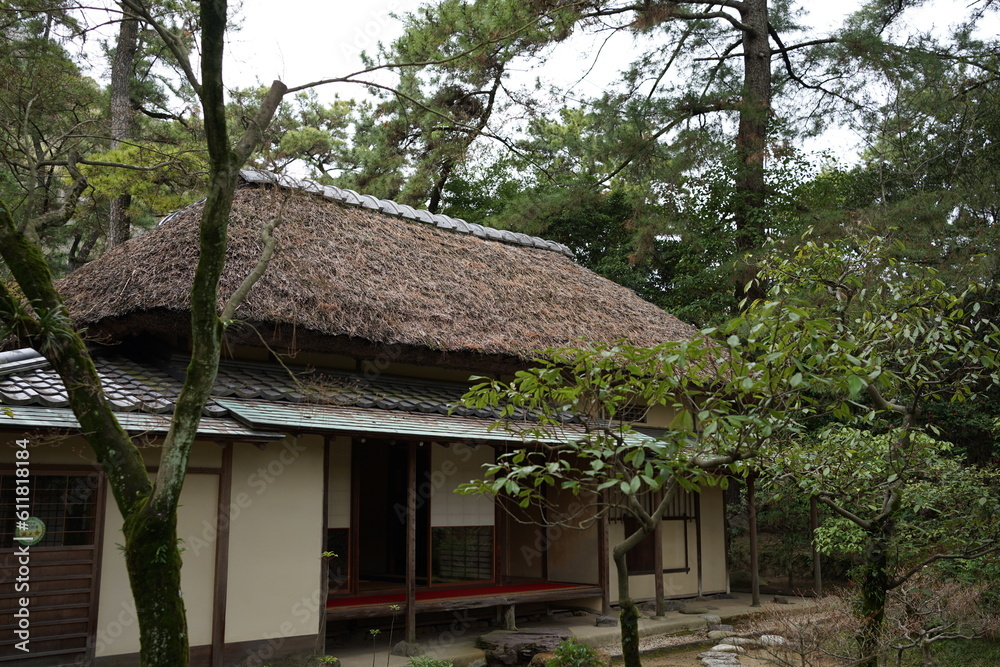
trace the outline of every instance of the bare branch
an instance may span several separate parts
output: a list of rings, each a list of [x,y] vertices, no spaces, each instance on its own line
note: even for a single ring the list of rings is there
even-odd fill
[[[150,166],[135,165],[126,163],[92,160],[80,158],[74,163],[83,165],[116,168],[137,171],[155,171],[170,165],[173,162],[167,161]],[[38,166],[62,166],[68,168],[74,164],[69,160],[49,160],[38,163]]]
[[[896,588],[904,583],[925,567],[935,562],[946,560],[974,560],[998,551],[1000,551],[1000,544],[980,549],[971,553],[961,554],[935,554],[915,565],[904,573],[891,579],[888,585],[888,589],[891,590]]]
[[[202,93],[202,86],[193,68],[187,49],[180,38],[168,29],[158,20],[153,16],[142,0],[120,0],[122,6],[126,8],[148,25],[158,34],[177,61],[179,66],[196,93],[200,98]]]
[[[506,41],[514,37],[552,15],[554,12],[546,12],[529,21],[509,32],[492,39],[481,42],[457,54],[445,58],[380,64],[372,66],[341,77],[323,79],[309,83],[291,87],[286,92],[293,93],[310,88],[331,83],[350,82],[357,77],[381,70],[426,67],[446,64],[466,57],[488,46]],[[560,6],[559,10],[565,10],[576,5],[584,6],[584,0],[578,0],[576,2]],[[386,88],[382,86],[375,87]]]
[[[87,178],[76,168],[77,157],[75,153],[71,153],[65,165],[70,174],[74,179],[73,184],[65,197],[62,207],[29,221],[29,226],[35,230],[39,230],[62,225],[69,221],[75,212],[78,201],[88,184]]]
[[[878,408],[885,410],[896,412],[900,414],[907,414],[907,409],[905,406],[891,402],[884,398],[872,382],[866,382],[866,389],[869,397]]]
[[[872,528],[873,522],[862,518],[837,504],[829,493],[822,492],[816,497],[819,501],[826,505],[837,514],[866,530]]]
[[[753,28],[728,13],[722,11],[691,14],[676,11],[672,11],[670,16],[677,19],[694,21],[706,18],[716,18],[726,20],[737,29],[744,32],[754,32]]]
[[[825,88],[821,85],[809,84],[795,73],[788,53],[794,50],[811,46],[837,42],[838,40],[834,38],[808,41],[788,47],[784,45],[778,32],[768,23],[768,32],[778,48],[772,50],[772,53],[780,53],[788,77],[802,87],[808,89],[816,90],[845,102],[856,108],[860,108],[857,103],[840,94]]]
[[[745,9],[745,2],[742,0],[680,0],[679,4],[699,5],[718,6],[722,6],[731,8],[741,12]]]
[[[269,125],[283,97],[288,91],[287,87],[279,80],[274,80],[256,113],[243,135],[234,148],[236,159],[241,166],[261,143],[264,129]]]
[[[255,267],[228,299],[220,316],[224,323],[232,320],[238,307],[242,304],[251,289],[260,279],[266,271],[275,249],[276,243],[273,232],[282,219],[286,199],[283,199],[279,205],[279,209],[276,215],[261,229],[261,238],[264,243],[264,247]]]

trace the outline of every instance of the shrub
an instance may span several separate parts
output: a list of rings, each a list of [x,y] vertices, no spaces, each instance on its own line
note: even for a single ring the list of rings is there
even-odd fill
[[[408,663],[410,667],[453,667],[453,662],[446,660],[433,658],[426,656],[412,657]]]
[[[561,642],[554,651],[555,659],[548,664],[552,666],[561,667],[599,667],[604,664],[597,652],[592,648],[579,642],[574,637]]]

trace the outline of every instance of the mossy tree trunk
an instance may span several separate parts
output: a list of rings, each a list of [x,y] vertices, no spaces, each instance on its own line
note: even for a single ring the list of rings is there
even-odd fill
[[[888,556],[893,530],[893,521],[888,519],[873,523],[867,531],[867,541],[862,568],[858,609],[862,624],[857,637],[862,666],[869,667],[878,666],[881,649],[880,637],[883,629],[888,592],[891,588],[888,567]]]
[[[848,519],[864,531],[867,537],[861,572],[857,609],[861,625],[856,637],[859,650],[860,664],[866,667],[877,667],[882,651],[881,640],[888,592],[903,582],[907,577],[893,577],[890,572],[889,553],[895,538],[895,522],[901,503],[901,483],[897,480],[888,485],[876,515],[869,519],[860,516],[840,505],[830,495],[820,495],[818,499],[842,517]],[[903,428],[890,449],[889,456],[893,460],[904,458],[911,443],[911,427],[918,414],[914,411],[904,413]],[[870,394],[875,401],[884,405],[889,404],[873,389]]]
[[[125,561],[133,594],[140,633],[140,665],[188,665],[189,645],[186,616],[181,590],[181,555],[178,549],[176,525],[176,511],[163,515],[152,512],[148,503],[139,504],[125,519],[123,529],[125,537]]]
[[[653,512],[649,514],[634,495],[626,496],[627,510],[638,523],[638,528],[612,549],[612,557],[615,564],[618,584],[618,601],[620,608],[620,630],[624,667],[641,667],[639,648],[639,632],[638,628],[639,612],[630,592],[627,553],[648,536],[655,533],[657,526],[678,492],[677,483],[672,481],[666,485]],[[656,563],[655,567],[662,568],[662,563]]]
[[[616,568],[618,584],[618,601],[620,608],[620,632],[624,667],[641,667],[639,651],[639,642],[638,623],[639,613],[636,605],[631,598],[629,584],[629,575],[626,557],[628,550],[640,541],[645,536],[642,530],[635,533],[623,542],[615,546],[613,550],[613,558]]]
[[[163,444],[155,483],[150,479],[139,451],[120,425],[105,398],[96,367],[59,296],[41,251],[15,223],[5,204],[0,201],[0,255],[27,301],[20,300],[6,285],[0,282],[0,317],[6,329],[44,354],[63,381],[72,408],[107,477],[116,505],[124,518],[125,558],[138,617],[140,636],[140,664],[144,667],[184,667],[189,661],[188,635],[181,589],[181,560],[176,529],[178,503],[201,414],[215,381],[225,325],[253,284],[262,274],[273,248],[273,238],[266,237],[265,252],[256,268],[219,312],[218,284],[225,262],[228,221],[240,168],[256,148],[287,88],[279,80],[273,83],[251,125],[234,146],[228,140],[225,115],[222,62],[227,6],[226,0],[201,0],[201,82],[195,74],[183,43],[156,21],[141,0],[122,0],[122,7],[157,31],[164,39],[201,100],[211,169],[209,190],[201,222],[199,259],[191,290],[192,355],[168,433]],[[84,187],[73,187],[77,199]],[[70,159],[70,172],[77,173]]]

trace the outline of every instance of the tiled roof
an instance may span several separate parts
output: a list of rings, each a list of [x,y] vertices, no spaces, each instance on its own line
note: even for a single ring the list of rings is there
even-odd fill
[[[575,256],[568,247],[557,242],[506,230],[502,230],[466,222],[465,220],[410,207],[387,199],[379,199],[369,195],[361,195],[353,190],[321,185],[310,180],[299,179],[269,172],[253,170],[241,170],[240,177],[249,184],[271,184],[286,188],[309,192],[352,206],[374,210],[383,214],[430,225],[457,233],[469,234],[483,239],[558,252],[571,258]],[[160,224],[167,222],[175,213],[162,220]]]
[[[519,436],[502,428],[492,429],[493,419],[471,418],[406,411],[327,405],[308,405],[248,399],[235,399],[219,398],[219,402],[227,408],[235,418],[247,426],[254,429],[283,428],[294,430],[309,430],[359,435],[364,434],[370,435],[489,442],[507,442],[520,440]],[[582,427],[568,424],[564,430],[578,437],[582,435]]]
[[[472,409],[457,405],[469,386],[461,383],[423,380],[384,375],[368,378],[355,374],[278,366],[264,363],[227,361],[221,362],[212,398],[207,402],[199,427],[199,435],[262,440],[282,438],[285,432],[301,431],[447,439],[482,442],[509,442],[523,439],[516,429],[492,428],[499,418],[495,410]],[[177,355],[156,363],[135,360],[118,355],[94,357],[111,405],[124,429],[131,433],[166,433],[188,359]],[[44,358],[32,349],[0,353],[0,427],[79,429],[60,379]],[[568,440],[585,437],[583,429],[568,412],[561,427],[544,441]],[[514,420],[531,430],[531,420],[521,413]],[[642,440],[655,434],[636,433],[626,437]]]
[[[457,406],[468,386],[460,383],[428,381],[386,376],[371,378],[340,372],[321,372],[304,368],[288,368],[262,363],[229,361],[221,363],[214,391],[203,412],[203,432],[219,435],[226,433],[224,422],[231,422],[243,436],[256,427],[231,409],[237,405],[271,405],[287,414],[303,415],[315,410],[323,413],[330,428],[339,424],[339,430],[352,430],[347,426],[362,424],[387,411],[424,416],[415,422],[418,429],[436,419],[454,424],[472,417],[463,432],[485,433],[496,418],[496,412]],[[140,362],[119,355],[94,358],[113,410],[133,426],[129,430],[163,430],[179,393],[187,359],[176,355],[160,363]],[[70,428],[76,426],[61,379],[39,354],[21,350],[0,355],[0,406],[16,407],[14,417],[0,413],[0,425]],[[310,422],[296,418],[283,426],[300,428]],[[342,420],[329,412],[343,409]],[[271,421],[262,428],[278,428],[279,424]]]
[[[0,428],[78,430],[81,426],[70,408],[52,408],[33,406],[9,406],[10,414],[0,410]],[[219,418],[203,417],[200,421],[198,431],[202,437],[231,437],[252,440],[273,440],[283,438],[284,434],[279,432],[256,430],[230,418]],[[138,412],[119,412],[116,417],[125,431],[132,434],[150,433],[155,434],[167,434],[171,423],[170,415],[142,413]]]
[[[173,402],[180,390],[180,382],[150,366],[145,366],[118,356],[96,359],[98,370],[108,399],[114,411],[138,411],[156,414],[172,413]],[[60,378],[42,357],[38,356],[31,359],[0,364],[0,404],[25,406],[30,405],[56,408],[69,407],[68,397]]]

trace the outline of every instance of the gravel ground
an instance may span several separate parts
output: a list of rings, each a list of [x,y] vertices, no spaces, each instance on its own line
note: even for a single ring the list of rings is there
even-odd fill
[[[644,654],[641,660],[643,667],[704,667],[698,656],[717,642],[707,639],[707,629],[681,635],[653,636],[640,639],[640,652]],[[768,661],[755,659],[751,656],[741,655],[739,659],[742,667],[760,667],[774,664]],[[618,644],[602,647],[601,651],[606,653],[613,658],[621,658],[621,646]],[[650,652],[674,647],[677,651],[659,655],[647,655]],[[683,650],[685,646],[690,646],[690,650]],[[734,631],[740,631],[740,625]]]
[[[690,644],[693,650],[701,651],[705,650],[698,642],[707,641],[707,629],[679,635],[657,635],[640,638],[640,652],[644,653],[658,649],[674,647]],[[620,657],[622,652],[620,643],[602,647],[601,651],[606,653],[612,657]]]

